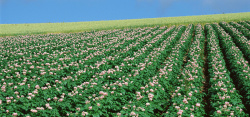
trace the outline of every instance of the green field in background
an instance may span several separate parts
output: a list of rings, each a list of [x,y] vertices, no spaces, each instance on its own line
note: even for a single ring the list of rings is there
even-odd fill
[[[220,14],[211,15],[191,16],[174,17],[154,18],[140,19],[118,20],[101,21],[81,22],[57,23],[43,23],[21,24],[0,24],[0,36],[26,35],[27,34],[36,34],[57,33],[62,33],[79,32],[97,30],[95,31],[102,30],[118,29],[129,28],[141,27],[152,26],[157,26],[155,25],[161,26],[166,25],[164,26],[177,25],[186,25],[191,23],[193,24],[197,24],[199,23],[203,25],[206,23],[220,22],[223,21],[227,22],[231,21],[235,21],[250,20],[250,12],[246,12],[242,13]]]

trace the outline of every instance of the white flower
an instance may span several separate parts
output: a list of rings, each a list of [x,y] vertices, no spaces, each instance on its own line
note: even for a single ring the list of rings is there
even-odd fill
[[[152,89],[150,89],[150,92],[154,92],[154,90]]]
[[[216,113],[221,114],[221,111],[219,110],[216,111],[218,112]]]
[[[122,87],[122,83],[119,83],[118,86]]]
[[[121,116],[121,113],[117,113],[117,116]]]
[[[153,98],[155,96],[153,94],[149,93],[148,96],[148,98]]]
[[[18,115],[17,113],[13,113],[12,116],[14,116],[14,117]]]
[[[34,69],[34,68],[33,64],[31,67],[30,65],[30,69]]]
[[[105,92],[101,91],[100,90],[99,95],[103,95],[103,93]]]
[[[40,86],[38,85],[35,86],[36,89],[40,89]]]
[[[7,100],[7,104],[11,103],[11,100]]]
[[[59,102],[62,102],[64,100],[61,98],[60,97]]]
[[[31,109],[31,112],[36,113],[37,113],[37,110],[35,109]]]
[[[178,115],[182,115],[183,111],[181,110],[180,109],[177,113]]]
[[[50,107],[49,103],[48,103],[44,106],[49,107]]]
[[[82,115],[83,116],[89,115],[88,114],[88,112],[84,112],[83,110]]]
[[[55,97],[52,99],[56,101],[56,100],[59,98]]]
[[[227,108],[227,105],[223,105],[224,108]]]
[[[31,99],[31,97],[29,96],[26,98]]]
[[[136,108],[135,104],[133,107],[134,108]]]
[[[136,116],[136,113],[132,111],[130,114],[130,116]]]
[[[188,102],[185,97],[183,101],[186,105]]]
[[[40,75],[45,75],[47,73],[45,72],[41,72]]]
[[[107,96],[109,94],[106,92],[102,94],[105,96]]]
[[[196,107],[200,107],[200,103],[196,103]]]
[[[144,87],[139,88],[143,90],[146,88]]]

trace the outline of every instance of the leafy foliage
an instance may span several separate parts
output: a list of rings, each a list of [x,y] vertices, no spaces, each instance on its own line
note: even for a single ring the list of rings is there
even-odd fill
[[[0,116],[92,116],[96,117],[101,116],[205,116],[205,112],[204,93],[204,68],[205,57],[204,53],[206,40],[203,27],[198,24],[194,30],[194,25],[190,23],[187,27],[182,25],[169,27],[163,26],[129,29],[62,34],[33,35],[21,36],[0,37]],[[232,26],[226,23],[208,25],[204,26],[207,33],[208,45],[207,43],[210,84],[209,92],[211,103],[211,111],[208,115],[215,116],[227,116],[232,115],[232,110],[234,115],[247,116],[245,107],[248,109],[250,97],[249,72],[248,53],[245,35],[249,33],[245,27],[249,23],[245,22],[240,26],[232,22]],[[239,27],[241,32],[237,31]]]

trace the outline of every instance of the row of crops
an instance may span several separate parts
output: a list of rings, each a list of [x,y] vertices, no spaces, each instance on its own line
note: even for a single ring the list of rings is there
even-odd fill
[[[250,108],[250,24],[249,21],[225,23],[225,22],[210,24],[204,26],[191,24],[187,26],[157,27],[152,27],[129,29],[64,34],[30,35],[22,36],[0,37],[0,117],[17,116],[94,116],[163,116],[170,117],[181,116],[185,117],[206,116],[238,116],[242,117],[249,116]]]

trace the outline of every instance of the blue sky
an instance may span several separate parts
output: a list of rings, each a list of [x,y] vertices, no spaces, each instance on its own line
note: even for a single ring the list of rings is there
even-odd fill
[[[0,0],[0,24],[8,24],[31,23],[45,23],[52,22],[50,23],[60,22],[69,22],[92,21],[110,20],[133,19],[146,18],[169,17],[180,16],[201,15],[212,14],[231,13],[246,12],[250,12],[250,0]]]

